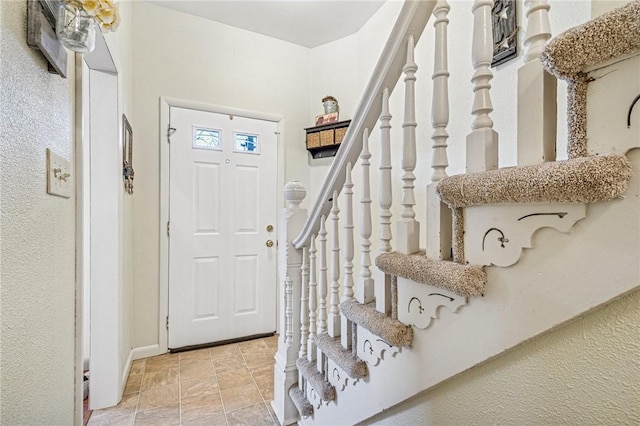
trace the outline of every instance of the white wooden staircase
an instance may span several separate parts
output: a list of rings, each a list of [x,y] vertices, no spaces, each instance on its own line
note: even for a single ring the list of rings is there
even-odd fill
[[[633,108],[640,90],[639,0],[550,40],[548,0],[527,0],[526,60],[518,74],[518,167],[498,170],[498,135],[493,128],[490,88],[492,51],[491,0],[476,0],[473,5],[473,128],[467,139],[467,174],[447,178],[447,128],[449,113],[447,55],[447,1],[405,2],[312,211],[300,207],[307,193],[299,182],[289,182],[284,188],[286,203],[279,228],[279,273],[281,280],[281,335],[275,365],[274,411],[282,424],[348,425],[358,423],[544,332],[632,290],[639,286],[640,224],[640,127],[640,106]],[[428,167],[416,157],[415,74],[414,48],[432,14],[434,18],[435,60],[432,115],[433,133],[432,183],[416,182],[415,167]],[[555,115],[556,77],[567,80],[570,87],[569,160],[555,161]],[[389,95],[404,74],[405,100],[402,141],[391,141]],[[426,191],[427,215],[421,226],[414,210],[416,191]],[[392,182],[392,150],[402,150],[401,182]],[[372,206],[371,163],[378,164],[378,206]],[[399,194],[401,210],[393,222],[393,194]],[[419,248],[421,231],[426,233],[426,249]],[[374,225],[378,228],[379,241],[371,241]],[[354,185],[353,174],[360,173],[359,185]],[[373,136],[377,121],[381,133]]]

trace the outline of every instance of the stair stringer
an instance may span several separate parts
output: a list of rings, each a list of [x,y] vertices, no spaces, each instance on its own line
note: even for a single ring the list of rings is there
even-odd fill
[[[501,354],[517,345],[555,328],[640,287],[640,267],[637,260],[640,255],[640,150],[634,149],[627,154],[633,166],[633,177],[623,199],[587,205],[587,217],[576,224],[569,235],[550,229],[541,229],[535,235],[535,248],[524,252],[519,262],[507,268],[487,267],[488,283],[484,296],[471,298],[468,305],[456,313],[444,308],[428,329],[415,331],[412,348],[404,348],[395,356],[386,357],[376,366],[369,365],[369,377],[347,386],[337,394],[336,401],[315,412],[313,418],[302,419],[301,423],[311,425],[352,425],[373,416],[390,407]],[[398,287],[399,297],[407,298],[407,289],[399,279]]]

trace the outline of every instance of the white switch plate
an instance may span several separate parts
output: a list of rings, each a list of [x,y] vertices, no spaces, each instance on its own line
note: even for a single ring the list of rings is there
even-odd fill
[[[70,198],[73,190],[73,184],[71,172],[71,162],[56,154],[47,148],[46,150],[47,164],[47,193],[66,198]]]

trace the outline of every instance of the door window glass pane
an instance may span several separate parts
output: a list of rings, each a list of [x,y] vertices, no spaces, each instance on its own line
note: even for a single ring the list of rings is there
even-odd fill
[[[193,148],[216,150],[221,150],[221,132],[215,129],[203,128],[196,127],[194,130]]]
[[[243,133],[235,132],[235,144],[234,151],[239,152],[252,153],[259,154],[259,146],[258,135]]]

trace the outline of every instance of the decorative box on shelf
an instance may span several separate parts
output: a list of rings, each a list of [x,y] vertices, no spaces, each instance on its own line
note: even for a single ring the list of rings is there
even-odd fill
[[[345,120],[306,128],[306,148],[311,154],[313,158],[323,158],[335,156],[338,149],[345,135],[351,120]]]

